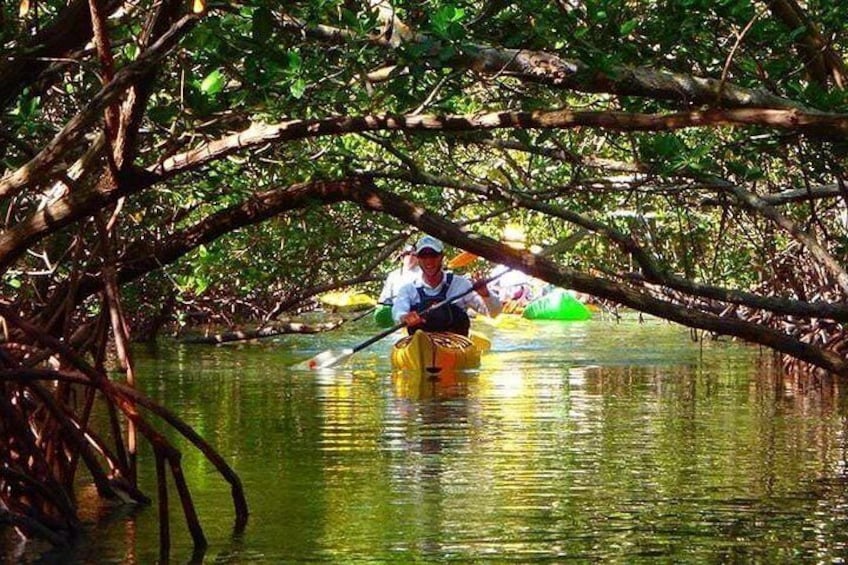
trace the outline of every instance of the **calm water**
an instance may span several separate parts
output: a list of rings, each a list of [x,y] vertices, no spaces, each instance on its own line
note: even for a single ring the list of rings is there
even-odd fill
[[[640,324],[632,318],[624,322],[524,323],[486,329],[495,343],[478,374],[446,376],[437,384],[393,378],[387,359],[391,337],[356,355],[347,366],[318,374],[290,369],[291,364],[326,349],[350,346],[375,332],[365,320],[332,335],[296,337],[225,347],[159,345],[157,350],[137,350],[142,386],[152,397],[181,415],[224,456],[243,480],[252,514],[245,533],[232,536],[233,512],[228,486],[195,450],[171,434],[182,448],[184,467],[210,547],[202,558],[207,563],[362,562],[729,562],[841,562],[848,549],[848,485],[845,394],[834,384],[801,387],[775,375],[761,350],[730,343],[693,343],[687,330],[656,321]],[[86,517],[98,530],[70,555],[55,556],[59,561],[152,563],[158,560],[156,507],[107,511],[88,488],[81,492]],[[172,493],[172,559],[178,563],[191,559],[190,540]],[[154,469],[149,451],[141,453],[144,491],[155,496]]]

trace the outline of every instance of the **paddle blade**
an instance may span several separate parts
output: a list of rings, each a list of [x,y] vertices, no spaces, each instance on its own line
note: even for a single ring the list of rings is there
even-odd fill
[[[311,370],[317,370],[332,367],[342,363],[352,356],[354,352],[352,349],[346,349],[342,350],[327,350],[307,360],[296,365],[299,368]]]
[[[468,265],[478,258],[478,256],[474,254],[467,251],[463,251],[463,252],[448,261],[447,267],[451,269],[461,268]]]

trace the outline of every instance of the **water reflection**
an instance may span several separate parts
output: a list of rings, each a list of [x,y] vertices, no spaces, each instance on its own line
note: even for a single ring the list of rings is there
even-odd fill
[[[468,372],[446,370],[421,373],[406,371],[392,371],[391,376],[394,392],[399,398],[404,398],[414,402],[434,398],[445,398],[461,396],[467,393],[468,382],[469,378],[474,378],[476,372],[466,371]]]
[[[319,373],[289,370],[287,365],[326,349],[360,341],[370,330],[315,342],[305,339],[233,348],[167,348],[139,360],[147,393],[186,418],[223,453],[243,479],[252,513],[248,527],[240,539],[231,538],[232,512],[228,489],[203,459],[186,446],[183,462],[210,544],[205,560],[232,562],[397,562],[562,561],[769,562],[836,561],[843,558],[848,540],[848,465],[846,461],[846,392],[838,380],[798,381],[781,376],[770,357],[732,343],[692,343],[686,331],[664,324],[516,324],[490,329],[493,345],[478,372],[439,375],[438,380],[404,378],[390,371],[387,342],[357,354],[348,365]],[[154,507],[105,520],[76,560],[157,561]],[[177,510],[172,518],[174,561],[186,561],[192,553]],[[151,476],[142,476],[147,493],[155,493]],[[142,453],[142,468],[152,469],[148,453]]]

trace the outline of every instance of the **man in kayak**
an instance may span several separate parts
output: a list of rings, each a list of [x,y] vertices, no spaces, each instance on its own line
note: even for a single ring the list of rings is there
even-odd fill
[[[401,263],[400,267],[390,272],[386,279],[382,290],[377,301],[379,304],[391,306],[401,287],[405,284],[414,282],[420,277],[421,271],[418,265],[418,261],[414,245],[405,245],[400,254],[400,259]]]
[[[426,234],[416,243],[415,252],[422,273],[419,279],[400,288],[392,309],[392,316],[396,323],[404,322],[410,334],[417,330],[450,332],[468,336],[470,329],[470,320],[466,311],[469,307],[480,313],[495,317],[501,312],[501,304],[497,297],[490,293],[488,287],[484,284],[476,288],[476,292],[468,292],[474,284],[467,277],[443,271],[443,260],[444,244],[439,240]],[[421,315],[430,305],[461,295],[455,302]]]

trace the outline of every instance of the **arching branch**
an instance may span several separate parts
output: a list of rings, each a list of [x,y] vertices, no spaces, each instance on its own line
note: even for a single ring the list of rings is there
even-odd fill
[[[804,108],[800,104],[764,90],[755,90],[725,83],[721,80],[677,73],[662,69],[617,66],[601,71],[575,58],[566,58],[556,54],[537,50],[501,48],[482,44],[464,43],[464,50],[446,59],[437,56],[440,52],[441,40],[408,30],[402,34],[394,33],[389,37],[377,33],[365,39],[372,44],[387,49],[413,45],[433,54],[431,61],[435,67],[444,66],[470,70],[488,76],[508,76],[558,89],[590,93],[605,93],[623,96],[639,96],[676,102],[683,105],[718,105],[731,108],[756,107],[778,109]],[[310,26],[288,15],[282,15],[279,23],[284,29],[326,42],[344,43],[362,40],[360,36],[348,30],[326,25]]]

